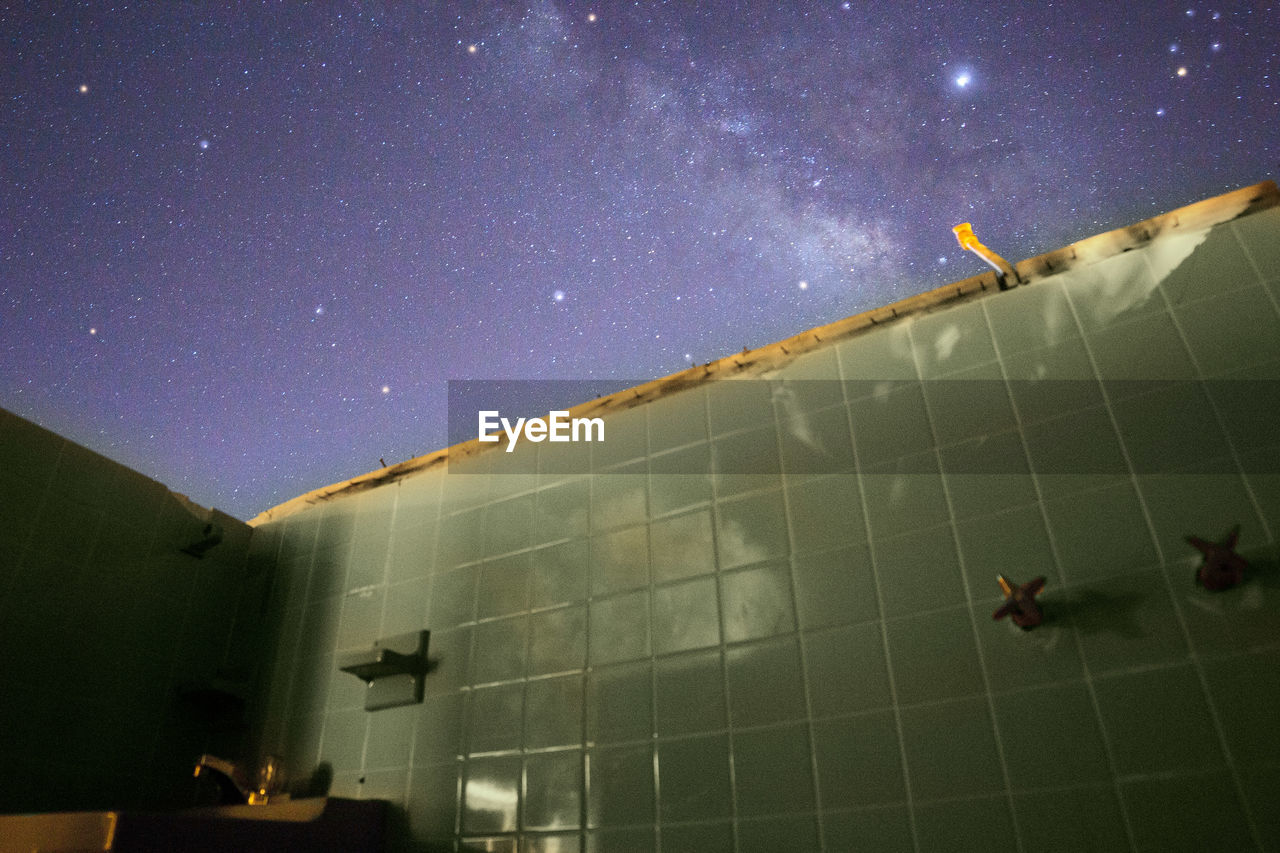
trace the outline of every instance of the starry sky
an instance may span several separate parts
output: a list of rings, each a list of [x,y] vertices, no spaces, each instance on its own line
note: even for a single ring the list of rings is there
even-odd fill
[[[447,379],[652,379],[984,271],[978,258],[959,253],[950,226],[970,220],[985,243],[1012,261],[1280,174],[1280,4],[1081,1],[1068,3],[754,2],[396,2],[380,3],[0,3],[0,405],[142,472],[199,501],[245,519],[297,494],[445,446]]]

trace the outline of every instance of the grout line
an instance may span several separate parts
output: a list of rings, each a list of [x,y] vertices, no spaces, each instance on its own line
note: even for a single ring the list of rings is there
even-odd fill
[[[845,400],[846,420],[848,425],[854,461],[854,475],[858,488],[860,505],[865,533],[868,562],[876,595],[881,644],[885,659],[891,706],[899,748],[899,758],[903,779],[908,821],[913,847],[916,853],[922,853],[920,834],[917,824],[915,800],[907,756],[901,709],[898,698],[897,681],[892,659],[885,616],[885,608],[872,532],[870,515],[863,470],[859,454],[851,401]],[[837,367],[843,385],[844,377],[844,366],[837,347]]]
[[[1111,785],[1119,807],[1127,838],[1132,851],[1138,849],[1137,838],[1128,804],[1121,787],[1115,748],[1103,716],[1094,678],[1080,631],[1073,621],[1071,628],[1077,651],[1081,661],[1084,680],[1109,766]],[[1112,421],[1113,430],[1119,438],[1109,401],[1091,347],[1070,294],[1064,286],[1063,291],[1066,303],[1080,337],[1081,344],[1108,414]],[[1051,549],[1063,575],[1064,582],[1069,579],[1053,527],[1050,522],[1039,479],[1033,468],[1032,477],[1037,492],[1041,497],[1041,507],[1043,520]],[[1015,419],[1019,415],[1015,404]],[[1126,464],[1129,458],[1125,455]]]
[[[1192,664],[1195,670],[1223,757],[1228,769],[1253,842],[1259,851],[1264,849],[1263,839],[1246,793],[1236,760],[1232,753],[1220,712],[1215,701],[1198,649],[1188,625],[1182,603],[1173,586],[1163,551],[1155,530],[1144,495],[1134,474],[1133,483],[1162,563],[1161,576],[1172,604]],[[1243,467],[1227,432],[1219,410],[1211,396],[1206,394],[1225,439],[1240,472],[1237,476],[1242,480],[1255,512],[1262,521],[1264,531],[1270,536],[1269,526],[1243,471]],[[1156,284],[1166,310],[1195,369],[1199,385],[1204,383],[1204,371],[1189,344],[1161,282]],[[1132,465],[1122,436],[1121,443],[1126,462]],[[1112,414],[1113,424],[1119,429]],[[1150,262],[1144,254],[1143,259]]]
[[[941,454],[938,448],[938,430],[928,395],[924,393],[924,378],[912,327],[908,325],[907,334],[921,389],[921,397],[934,447],[932,452],[938,466],[938,477],[947,507],[951,539],[957,555],[957,565],[967,605],[967,613],[984,689],[983,693],[993,732],[996,750],[1004,785],[1003,794],[1013,827],[1016,849],[1021,853],[1025,847],[1012,793],[1012,785],[991,687],[991,681],[983,649],[982,639],[973,610],[974,599],[965,568],[965,559],[959,536],[957,518]],[[983,331],[991,341],[994,350],[994,334],[991,330],[985,309],[980,299],[976,310],[981,311]]]

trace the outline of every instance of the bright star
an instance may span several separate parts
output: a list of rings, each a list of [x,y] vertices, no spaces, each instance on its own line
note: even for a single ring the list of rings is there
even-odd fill
[[[1179,67],[1176,72],[1178,77],[1183,77],[1187,76],[1188,72],[1185,67]]]
[[[805,280],[799,280],[798,285],[799,289],[803,290],[807,290],[809,286],[808,282]]]
[[[206,150],[209,148],[210,144],[209,140],[205,139],[201,139],[198,143],[199,148],[202,150]]]
[[[477,52],[478,48],[476,44],[469,44],[466,51],[470,54],[474,54]]]
[[[85,84],[81,84],[78,88],[79,94],[85,94],[89,91],[89,87]]]
[[[966,72],[957,76],[954,81],[956,86],[963,89],[971,82],[971,75]]]
[[[565,300],[566,296],[565,292],[562,290],[556,290],[553,294],[553,299],[557,302],[562,302]]]
[[[389,394],[390,390],[389,386],[385,385],[381,387],[381,393],[385,395]]]

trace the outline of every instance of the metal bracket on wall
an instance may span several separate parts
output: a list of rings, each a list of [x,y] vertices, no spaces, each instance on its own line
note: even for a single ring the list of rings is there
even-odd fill
[[[395,636],[377,641],[372,649],[341,653],[338,658],[341,671],[350,673],[366,682],[365,710],[372,711],[405,705],[422,703],[423,697],[423,681],[428,668],[427,652],[430,632],[423,630]]]

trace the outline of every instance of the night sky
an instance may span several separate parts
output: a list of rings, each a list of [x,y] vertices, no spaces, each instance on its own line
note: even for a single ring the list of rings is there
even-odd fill
[[[950,226],[971,220],[980,239],[1012,261],[1280,174],[1280,6],[1263,2],[1209,5],[1106,1],[1051,4],[856,2],[790,3],[192,3],[0,4],[0,405],[242,519],[308,490],[443,447],[447,379],[654,378],[984,271],[978,258],[959,253]]]

